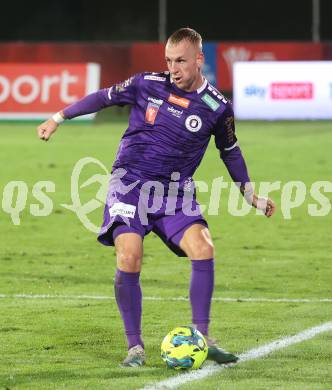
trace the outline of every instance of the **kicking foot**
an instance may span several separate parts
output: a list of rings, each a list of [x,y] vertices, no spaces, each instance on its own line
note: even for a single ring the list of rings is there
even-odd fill
[[[125,367],[139,367],[145,364],[145,353],[143,347],[140,345],[136,345],[128,350],[128,354],[125,360],[123,361],[122,366]]]
[[[224,350],[217,346],[216,342],[212,339],[206,336],[205,337],[208,347],[208,352],[207,359],[212,360],[218,363],[219,364],[225,364],[234,363],[238,361],[239,359],[237,356]]]

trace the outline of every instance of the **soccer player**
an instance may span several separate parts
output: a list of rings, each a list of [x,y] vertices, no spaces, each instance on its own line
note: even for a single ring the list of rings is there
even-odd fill
[[[104,221],[98,239],[102,244],[116,246],[117,268],[115,279],[115,296],[123,321],[128,343],[128,354],[123,363],[124,366],[135,367],[143,365],[145,361],[144,345],[141,335],[142,294],[139,280],[143,253],[143,238],[152,230],[179,256],[188,257],[191,261],[190,301],[192,310],[192,321],[195,327],[206,336],[208,345],[208,358],[222,364],[236,362],[238,358],[234,354],[224,351],[209,336],[210,307],[214,284],[214,248],[207,222],[201,214],[195,196],[194,183],[191,178],[201,161],[212,136],[233,181],[238,183],[241,192],[253,207],[261,209],[268,218],[274,213],[275,206],[272,200],[260,198],[253,192],[245,162],[235,136],[234,116],[231,104],[220,92],[205,79],[202,73],[204,60],[201,35],[191,28],[181,28],[170,36],[164,49],[168,72],[138,74],[123,82],[96,92],[63,109],[38,127],[38,134],[41,139],[47,141],[61,122],[85,114],[95,112],[112,105],[131,105],[129,125],[122,138],[112,170],[112,177],[104,211]]]

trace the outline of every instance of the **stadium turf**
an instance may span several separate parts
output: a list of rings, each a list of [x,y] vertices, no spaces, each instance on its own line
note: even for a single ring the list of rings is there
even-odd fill
[[[37,140],[34,123],[0,123],[0,193],[2,205],[0,219],[0,389],[137,389],[178,374],[165,368],[159,354],[160,341],[174,326],[190,324],[190,308],[187,300],[190,268],[188,261],[172,254],[154,233],[146,238],[143,270],[141,275],[143,294],[143,334],[146,345],[147,363],[143,369],[126,370],[118,367],[127,350],[118,312],[113,298],[114,250],[97,244],[94,233],[87,230],[74,212],[62,206],[72,204],[71,189],[71,175],[76,162],[87,156],[97,159],[109,169],[126,122],[93,124],[73,123],[62,125],[53,139],[46,143]],[[332,122],[238,122],[237,133],[253,181],[280,181],[280,189],[270,194],[277,204],[277,213],[271,220],[255,214],[254,210],[244,217],[236,217],[229,212],[229,189],[222,190],[218,215],[206,215],[216,248],[216,283],[214,297],[233,300],[214,300],[212,308],[211,334],[228,350],[239,353],[332,320],[331,261],[332,210],[324,216],[309,216],[308,205],[313,204],[322,207],[309,193],[313,183],[332,180]],[[249,361],[202,380],[183,384],[179,389],[330,389],[332,380],[331,363],[331,332],[325,332],[314,338],[267,355],[263,358]],[[228,175],[212,142],[195,178],[204,181],[210,191],[214,177],[222,176],[229,182]],[[94,200],[88,219],[96,226],[101,222],[102,206],[99,181],[80,187],[81,204]],[[288,212],[281,200],[282,193],[287,195],[290,181],[302,182],[306,190],[302,204]],[[33,193],[39,180],[54,182],[54,192],[48,192],[50,210],[43,216],[35,216],[43,205]],[[82,170],[79,186],[95,174],[106,174],[100,166],[91,163]],[[202,204],[208,205],[211,192],[200,192],[198,197]],[[322,203],[327,210],[332,198],[332,192],[326,192]],[[291,202],[298,195],[294,184],[290,197]],[[19,201],[22,207],[13,212]],[[297,298],[308,301],[290,301]]]

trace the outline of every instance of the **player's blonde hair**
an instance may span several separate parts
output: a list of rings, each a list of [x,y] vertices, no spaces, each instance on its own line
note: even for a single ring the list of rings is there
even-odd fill
[[[167,43],[175,45],[181,42],[181,41],[186,40],[195,45],[202,51],[202,38],[200,34],[193,29],[192,29],[188,27],[184,27],[186,28],[181,28],[172,33],[168,39]]]

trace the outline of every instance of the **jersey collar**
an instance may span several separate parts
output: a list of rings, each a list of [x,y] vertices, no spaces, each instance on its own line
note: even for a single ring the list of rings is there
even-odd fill
[[[201,93],[206,87],[208,82],[206,78],[204,76],[204,81],[201,87],[197,89],[197,94]]]

